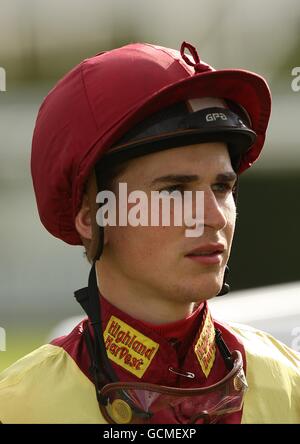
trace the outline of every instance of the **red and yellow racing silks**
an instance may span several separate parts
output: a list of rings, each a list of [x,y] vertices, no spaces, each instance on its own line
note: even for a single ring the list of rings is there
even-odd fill
[[[162,335],[160,331],[147,324],[132,318],[101,298],[103,336],[108,357],[119,380],[125,382],[144,382],[172,387],[189,388],[207,387],[214,384],[226,376],[228,372],[218,348],[215,344],[215,326],[220,330],[227,345],[230,350],[237,350],[242,354],[248,386],[242,411],[228,414],[222,418],[222,423],[300,423],[300,355],[267,334],[253,328],[236,324],[225,325],[212,319],[206,303],[197,309],[196,316],[192,316],[184,338],[176,341]],[[91,328],[86,318],[69,335],[56,339],[50,344],[44,345],[18,361],[0,374],[0,421],[4,423],[106,423],[100,411],[95,392],[95,388],[89,371],[90,361],[83,335],[84,328]],[[191,379],[184,376],[185,372],[193,373],[195,377]]]

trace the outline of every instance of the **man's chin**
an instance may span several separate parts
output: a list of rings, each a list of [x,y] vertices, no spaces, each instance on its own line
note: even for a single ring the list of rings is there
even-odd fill
[[[200,297],[200,301],[211,299],[217,296],[221,290],[222,288],[223,282],[219,283],[221,282],[215,281],[217,282],[211,283],[211,282],[205,285],[205,284],[200,285],[199,284],[197,293]]]
[[[206,300],[211,299],[217,296],[221,290],[223,284],[217,283],[213,285],[212,284],[208,285],[189,285],[179,288],[177,293],[181,301],[183,300],[195,303],[200,303]]]

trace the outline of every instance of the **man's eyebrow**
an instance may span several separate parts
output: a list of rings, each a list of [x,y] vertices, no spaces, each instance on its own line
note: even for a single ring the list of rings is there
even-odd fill
[[[151,185],[155,185],[159,183],[191,183],[191,182],[199,180],[201,178],[197,175],[187,175],[173,174],[169,174],[171,175],[167,175],[159,177],[155,179],[151,182]]]
[[[198,175],[174,174],[168,174],[170,175],[161,176],[157,178],[154,179],[151,183],[152,186],[157,184],[160,183],[182,183],[187,184],[193,182],[202,180],[200,179],[202,178]],[[237,179],[237,175],[235,172],[232,171],[228,172],[218,173],[215,179],[216,181],[227,182],[235,181]]]
[[[218,174],[216,178],[217,181],[225,182],[229,182],[237,180],[237,174],[233,171],[229,171],[231,172],[226,172]]]

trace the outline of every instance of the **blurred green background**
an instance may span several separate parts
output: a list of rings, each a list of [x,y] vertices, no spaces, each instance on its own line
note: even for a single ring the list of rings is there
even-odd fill
[[[259,163],[241,178],[240,185],[237,230],[230,263],[232,290],[255,287],[299,280],[299,231],[300,159],[299,152],[300,92],[291,91],[292,69],[300,64],[300,4],[298,0],[226,0],[195,0],[179,1],[153,0],[149,2],[137,0],[1,0],[0,27],[0,66],[6,70],[6,92],[0,92],[0,191],[1,207],[0,230],[0,326],[6,330],[6,351],[0,351],[0,370],[47,340],[50,329],[65,317],[80,314],[80,308],[73,300],[73,291],[86,284],[89,267],[84,258],[82,248],[68,246],[50,236],[41,225],[37,213],[30,175],[30,150],[32,133],[38,108],[43,98],[62,75],[83,59],[101,51],[111,49],[130,42],[143,41],[176,48],[185,40],[196,46],[201,58],[218,68],[242,68],[256,71],[267,79],[273,95],[273,110],[265,148]]]

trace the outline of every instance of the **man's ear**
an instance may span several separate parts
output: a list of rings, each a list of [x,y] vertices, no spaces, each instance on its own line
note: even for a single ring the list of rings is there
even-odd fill
[[[82,204],[80,209],[75,218],[75,225],[76,229],[81,237],[82,238],[87,240],[90,241],[92,240],[92,219],[91,208],[90,208],[88,196],[85,194],[83,197]]]
[[[96,202],[96,197],[97,191],[96,180],[94,170],[89,179],[87,184],[86,191],[83,196],[81,207],[77,214],[75,218],[75,226],[80,236],[85,247],[88,260],[92,263],[97,254],[98,249],[99,237],[99,227],[96,221],[96,214],[98,209],[98,205]],[[104,230],[104,245],[108,243],[107,234],[107,230]]]

